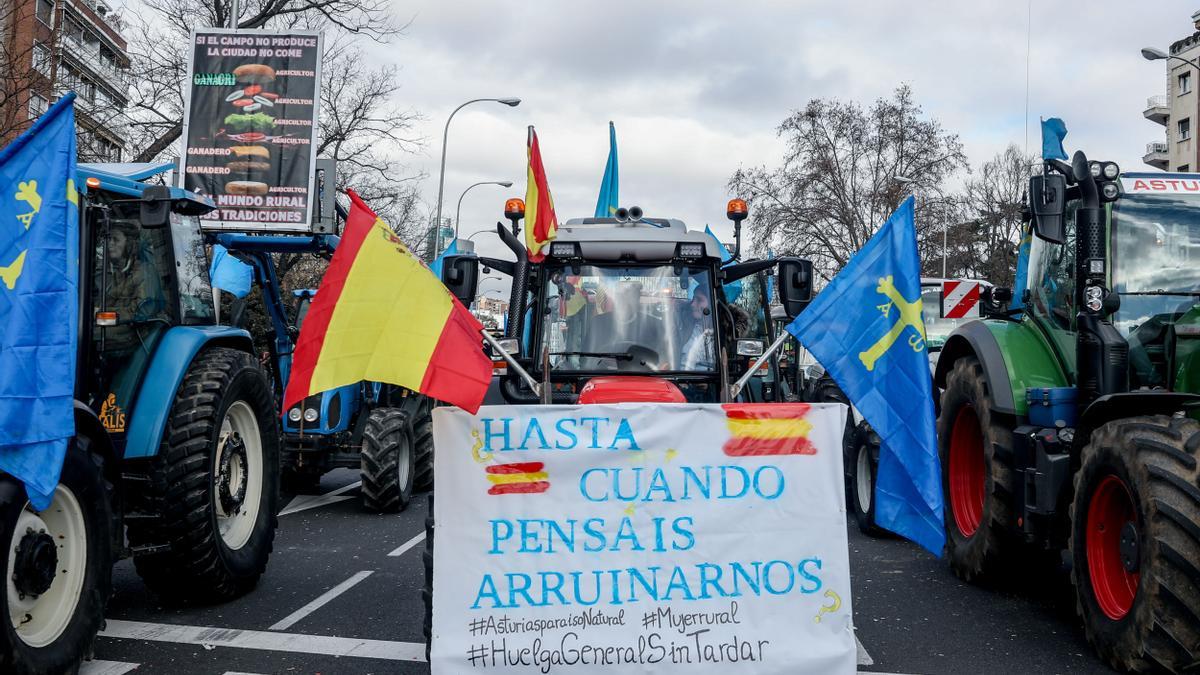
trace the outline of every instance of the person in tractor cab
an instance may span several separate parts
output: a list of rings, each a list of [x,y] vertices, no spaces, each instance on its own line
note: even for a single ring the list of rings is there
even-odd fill
[[[139,226],[131,221],[114,219],[111,223],[107,244],[107,263],[104,272],[104,309],[117,314],[117,325],[107,327],[104,334],[106,351],[127,351],[139,343],[138,324],[165,317],[166,302],[152,257],[143,252]]]
[[[616,286],[612,311],[594,316],[587,337],[587,351],[597,353],[608,352],[615,353],[628,352],[635,348],[654,353],[652,360],[659,359],[657,350],[664,340],[664,328],[662,320],[642,307],[642,283],[621,280]]]
[[[711,299],[707,287],[697,286],[693,291],[687,307],[688,311],[681,313],[681,325],[678,333],[681,345],[678,360],[683,370],[692,370],[711,369],[715,362],[712,340],[711,322],[708,318],[711,313]]]

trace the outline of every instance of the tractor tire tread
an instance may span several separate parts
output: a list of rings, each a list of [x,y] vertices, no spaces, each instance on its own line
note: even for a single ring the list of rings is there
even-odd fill
[[[408,416],[403,410],[395,408],[377,408],[370,413],[364,430],[360,455],[362,484],[360,490],[361,500],[364,510],[381,513],[395,513],[407,506],[411,495],[411,472],[408,486],[401,485],[398,473],[399,454],[412,451],[411,429]]]

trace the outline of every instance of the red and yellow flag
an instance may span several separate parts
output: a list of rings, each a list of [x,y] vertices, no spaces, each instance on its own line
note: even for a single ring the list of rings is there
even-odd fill
[[[542,251],[556,236],[558,225],[536,134],[530,125],[528,136],[528,173],[525,221],[525,235],[529,258],[533,262],[539,262],[546,256]]]
[[[816,453],[816,448],[808,438],[813,425],[805,418],[812,406],[805,403],[788,403],[784,404],[723,404],[731,437],[723,446],[723,451],[726,455],[735,457],[773,455],[811,455]]]
[[[285,410],[309,395],[366,380],[399,385],[460,407],[473,413],[478,410],[492,377],[492,363],[481,350],[481,325],[428,269],[412,255],[399,238],[354,192],[348,191],[352,204],[341,239],[300,331],[284,401]]]

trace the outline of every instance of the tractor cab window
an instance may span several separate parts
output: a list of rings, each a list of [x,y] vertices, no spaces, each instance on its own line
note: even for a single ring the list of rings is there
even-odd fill
[[[711,281],[705,268],[665,266],[657,267],[582,266],[549,268],[543,298],[542,346],[549,349],[551,365],[555,370],[600,371],[672,371],[709,372],[716,369],[715,320]]]
[[[1136,387],[1166,386],[1172,326],[1180,323],[1185,314],[1195,315],[1200,298],[1200,224],[1193,215],[1200,206],[1200,197],[1191,195],[1155,195],[1129,194],[1118,201],[1113,208],[1112,289],[1120,295],[1120,308],[1112,318],[1114,325],[1128,340],[1130,349],[1131,385]]]
[[[1052,331],[1073,331],[1076,310],[1074,302],[1075,288],[1075,217],[1079,203],[1077,199],[1067,202],[1065,217],[1065,243],[1061,245],[1053,244],[1034,237],[1031,245],[1028,283],[1033,313],[1047,322]]]
[[[199,219],[195,216],[182,216],[172,213],[170,221],[176,268],[178,272],[180,315],[183,324],[212,324],[214,319],[213,299],[208,272],[207,256],[202,235],[199,228]]]

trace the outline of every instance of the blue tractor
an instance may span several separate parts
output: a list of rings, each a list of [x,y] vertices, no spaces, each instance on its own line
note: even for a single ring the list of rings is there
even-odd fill
[[[433,480],[432,400],[402,387],[374,382],[361,382],[313,395],[282,413],[283,445],[281,465],[284,490],[295,493],[313,492],[323,474],[335,468],[359,468],[361,477],[360,498],[364,510],[375,512],[398,512],[406,507],[414,491],[430,490]],[[316,291],[309,289],[294,290],[292,308],[286,306],[271,254],[278,253],[308,253],[328,257],[336,249],[339,239],[332,235],[295,236],[291,235],[270,236],[230,233],[221,233],[212,239],[251,264],[272,329],[271,356],[279,394],[286,388],[294,345]]]
[[[149,183],[174,165],[81,165],[75,182],[80,190],[79,295],[80,314],[74,412],[76,432],[64,461],[61,482],[48,509],[39,512],[30,505],[21,482],[0,473],[0,569],[8,569],[6,600],[0,607],[0,672],[72,673],[98,633],[112,587],[111,566],[118,558],[132,555],[137,572],[153,591],[170,601],[210,601],[232,598],[252,589],[266,568],[277,525],[280,433],[270,382],[253,353],[249,333],[216,325],[207,262],[198,217],[214,208],[212,200],[183,190]]]

